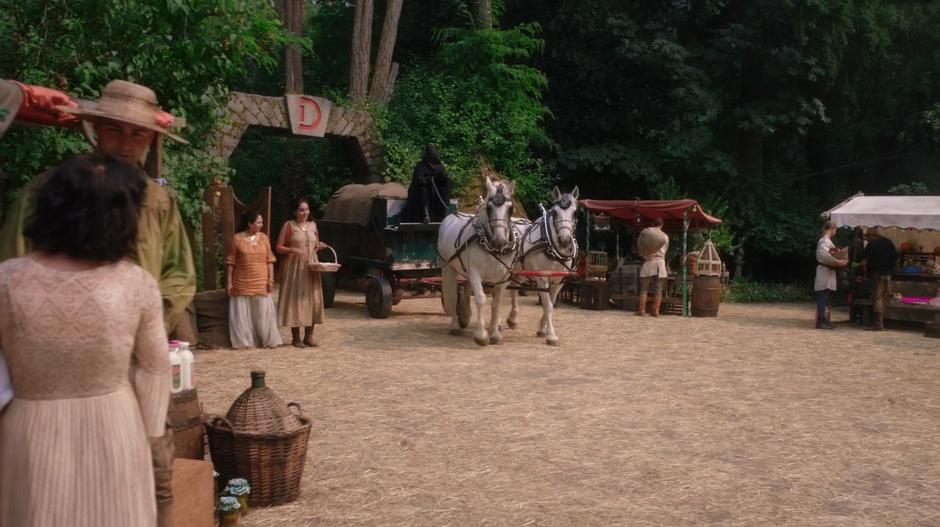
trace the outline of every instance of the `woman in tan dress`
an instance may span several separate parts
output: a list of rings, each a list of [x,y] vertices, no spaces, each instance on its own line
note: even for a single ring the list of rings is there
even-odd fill
[[[276,259],[272,251],[269,238],[262,232],[263,220],[261,214],[255,211],[246,211],[242,217],[243,230],[234,236],[230,251],[226,258],[227,273],[226,290],[230,297],[229,306],[229,331],[233,348],[258,347],[276,347],[282,345],[282,340],[278,329],[275,308],[270,296],[274,283],[273,265]]]
[[[170,394],[168,346],[163,325],[161,292],[149,273],[125,259],[132,253],[145,183],[134,167],[116,159],[85,155],[72,158],[56,169],[36,194],[36,211],[25,231],[32,243],[33,253],[0,263],[0,351],[8,366],[15,396],[0,417],[0,527],[119,527],[156,525],[156,506],[148,437],[162,436]]]
[[[314,326],[323,322],[323,301],[320,274],[311,272],[308,268],[309,263],[318,262],[317,251],[328,247],[320,242],[316,224],[309,220],[310,209],[308,200],[301,198],[291,204],[295,219],[287,221],[282,227],[277,242],[277,252],[285,257],[283,264],[278,305],[278,321],[280,326],[291,328],[293,345],[297,347],[314,347],[318,345],[314,337]],[[305,328],[304,340],[300,339],[300,326]]]

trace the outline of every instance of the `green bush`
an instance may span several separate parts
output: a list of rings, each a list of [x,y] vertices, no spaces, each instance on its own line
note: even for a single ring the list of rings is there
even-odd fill
[[[386,107],[370,107],[387,157],[386,178],[407,184],[426,144],[436,144],[443,160],[453,176],[458,190],[466,189],[479,168],[481,158],[487,159],[502,176],[517,182],[517,195],[526,204],[538,203],[547,193],[547,169],[534,152],[537,148],[551,147],[551,143],[542,130],[542,121],[548,115],[541,98],[547,82],[542,72],[520,63],[541,51],[542,45],[538,26],[529,24],[510,29],[452,28],[439,30],[435,36],[439,50],[433,59],[403,65],[392,99]]]
[[[145,2],[74,0],[52,0],[44,2],[0,1],[0,77],[61,89],[78,98],[95,99],[109,80],[124,79],[147,85],[155,91],[163,107],[188,120],[183,134],[192,144],[185,146],[167,142],[165,154],[166,177],[178,197],[185,223],[196,228],[202,211],[202,193],[213,177],[228,178],[229,168],[205,153],[209,136],[222,117],[230,82],[242,78],[251,67],[271,73],[278,64],[278,51],[284,43],[297,41],[283,30],[274,6],[263,0],[168,0],[164,2]],[[8,176],[6,199],[36,175],[68,155],[90,149],[76,131],[43,127],[18,127],[9,131],[0,141],[0,162]]]
[[[812,292],[808,285],[798,284],[768,283],[755,282],[744,278],[740,278],[733,281],[723,294],[723,301],[733,303],[759,303],[782,302],[800,302],[812,300]]]

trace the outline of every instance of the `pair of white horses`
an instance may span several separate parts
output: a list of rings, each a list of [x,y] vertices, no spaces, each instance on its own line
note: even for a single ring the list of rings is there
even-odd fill
[[[476,215],[452,214],[443,219],[438,236],[438,252],[445,262],[442,268],[442,286],[445,309],[451,316],[450,335],[461,335],[462,331],[457,314],[457,301],[469,302],[469,295],[458,295],[459,277],[464,278],[472,291],[476,312],[475,342],[482,346],[501,343],[500,309],[502,296],[509,286],[523,280],[516,276],[520,271],[541,272],[545,275],[531,278],[539,292],[543,313],[537,336],[544,337],[548,345],[558,345],[559,341],[553,323],[554,302],[561,288],[562,274],[572,270],[577,258],[577,245],[574,232],[578,205],[578,187],[570,193],[562,193],[554,187],[552,209],[543,212],[542,217],[534,222],[513,217],[512,197],[515,186],[513,182],[494,182],[487,178],[485,183],[487,195],[482,201]],[[512,308],[506,325],[511,329],[515,329],[518,310],[518,291],[511,290]],[[492,287],[492,309],[488,328],[484,319],[485,294],[484,284]]]

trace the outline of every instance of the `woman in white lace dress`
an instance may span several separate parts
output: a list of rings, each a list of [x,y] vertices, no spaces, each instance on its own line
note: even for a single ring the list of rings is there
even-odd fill
[[[128,260],[136,239],[138,213],[146,184],[135,168],[115,159],[84,155],[65,161],[38,191],[35,213],[26,230],[34,252],[0,263],[0,350],[9,370],[14,396],[0,417],[0,527],[54,526],[87,527],[155,526],[156,507],[148,438],[163,435],[169,395],[169,365],[167,343],[163,326],[161,294],[152,276]]]

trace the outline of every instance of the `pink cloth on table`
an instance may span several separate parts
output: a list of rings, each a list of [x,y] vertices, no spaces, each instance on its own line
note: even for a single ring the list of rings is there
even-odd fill
[[[930,297],[903,297],[901,301],[907,304],[928,304],[934,298]]]

